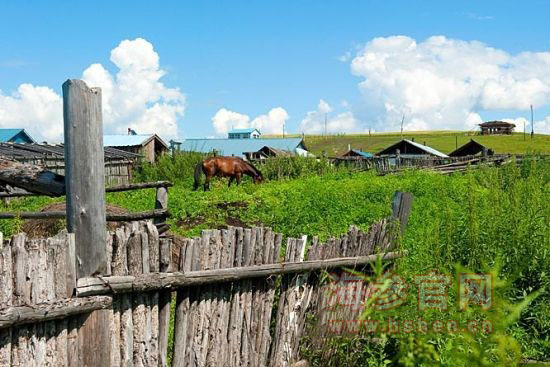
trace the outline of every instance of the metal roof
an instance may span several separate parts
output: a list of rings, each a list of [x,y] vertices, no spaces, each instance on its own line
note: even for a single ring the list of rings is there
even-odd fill
[[[233,129],[227,133],[230,133],[228,134],[239,133],[253,133],[254,131],[258,131],[256,132],[260,133],[259,130],[258,130],[254,128],[246,128],[242,129]]]
[[[9,142],[19,134],[22,133],[27,137],[30,142],[34,143],[34,139],[24,130],[26,129],[12,129],[8,128],[6,129],[2,128],[1,130],[0,128],[0,142],[4,143]],[[21,141],[14,141],[18,143]]]
[[[154,134],[132,135],[127,135],[122,134],[118,135],[103,135],[103,142],[104,146],[108,146],[112,147],[117,146],[135,146],[142,145],[149,140],[154,136]]]
[[[301,138],[268,139],[260,138],[254,139],[188,139],[184,140],[181,149],[185,151],[192,151],[205,153],[209,153],[215,150],[219,155],[234,156],[243,156],[243,153],[248,152],[256,152],[266,146],[272,148],[295,153],[297,148],[306,149]]]
[[[377,153],[377,155],[382,155],[387,151],[391,150],[393,147],[397,146],[403,142],[404,142],[413,146],[429,154],[440,157],[444,158],[448,158],[449,157],[445,154],[431,147],[424,145],[418,143],[407,139],[403,139],[392,145],[382,150],[381,152]]]
[[[14,159],[32,159],[55,158],[64,159],[64,148],[63,144],[57,144],[53,145],[47,144],[28,144],[6,143],[0,143],[0,156],[3,156]],[[141,155],[108,147],[104,147],[104,157],[106,160],[129,159],[134,160],[140,158]]]
[[[359,150],[356,149],[352,149],[352,151],[360,156],[368,158],[373,157],[373,154]]]

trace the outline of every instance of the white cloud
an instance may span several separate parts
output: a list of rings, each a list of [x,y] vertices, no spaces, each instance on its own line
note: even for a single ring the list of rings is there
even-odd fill
[[[360,132],[360,127],[358,122],[351,111],[346,111],[333,116],[326,115],[334,109],[325,101],[321,99],[318,105],[317,110],[308,112],[300,124],[300,131],[304,133],[313,134],[323,134],[325,131],[325,116],[326,118],[326,129],[327,133],[345,133]]]
[[[114,76],[100,64],[92,64],[82,73],[82,79],[91,87],[102,87],[103,120],[105,133],[126,133],[128,126],[140,133],[156,133],[166,138],[178,137],[177,120],[183,117],[185,108],[185,96],[176,88],[168,88],[160,80],[165,73],[159,66],[159,55],[153,50],[153,45],[144,39],[139,38],[134,40],[125,40],[112,50],[110,59],[119,70]],[[16,92],[8,96],[0,93],[0,127],[25,127],[37,140],[61,141],[63,137],[62,98],[51,89],[47,87],[34,86],[30,84],[21,84]]]
[[[0,127],[5,128],[25,128],[37,141],[58,139],[63,134],[62,109],[62,98],[51,89],[47,87],[34,86],[30,84],[21,84],[16,91],[10,95],[4,95],[0,90]]]
[[[232,129],[237,128],[249,128],[249,116],[225,109],[226,108],[221,108],[213,117],[212,119],[215,131],[221,135],[225,134]]]
[[[212,118],[214,128],[217,134],[224,135],[230,130],[234,128],[246,128],[253,127],[259,130],[263,134],[282,134],[283,125],[288,120],[289,116],[286,110],[281,107],[274,107],[267,114],[259,115],[251,121],[248,115],[229,110],[225,108],[221,108]]]
[[[258,129],[261,133],[266,134],[283,134],[283,126],[289,118],[287,111],[281,107],[275,107],[266,114],[256,117],[251,123],[251,127]]]
[[[385,38],[376,38],[367,43],[351,62],[351,71],[364,79],[359,86],[368,104],[382,113],[377,126],[378,130],[398,130],[402,115],[406,114],[406,129],[448,129],[470,129],[481,121],[480,111],[508,109],[527,110],[530,104],[540,107],[550,105],[550,52],[525,52],[515,55],[488,46],[480,42],[455,40],[440,36],[431,37],[421,42],[405,36],[394,36]]]

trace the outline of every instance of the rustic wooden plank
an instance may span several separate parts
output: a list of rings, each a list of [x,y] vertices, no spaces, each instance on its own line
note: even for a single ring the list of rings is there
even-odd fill
[[[124,294],[116,298],[114,307],[115,317],[121,320],[119,321],[120,329],[119,334],[120,340],[120,364],[123,366],[133,366],[133,330],[132,307],[132,296]],[[128,242],[131,231],[131,225],[127,224],[124,228],[118,228],[115,232],[113,244],[113,253],[112,266],[113,272],[123,277],[129,273],[128,266]]]
[[[228,345],[229,353],[226,363],[230,366],[236,366],[240,365],[241,344],[242,334],[242,325],[243,309],[241,302],[242,297],[241,292],[242,286],[238,283],[234,283],[232,290],[231,309],[231,313],[229,327],[229,347]],[[234,228],[234,236],[235,250],[234,254],[233,267],[241,267],[243,262],[243,239],[244,233],[243,228]]]
[[[21,163],[4,157],[0,157],[0,182],[25,189],[26,191],[50,196],[61,196],[65,194],[65,186],[64,177],[53,172],[45,169],[43,167],[34,165]]]
[[[168,273],[153,273],[146,275],[93,278],[82,278],[78,280],[77,291],[77,296],[84,296],[111,293],[117,293],[136,292],[197,286],[207,284],[219,283],[266,277],[284,274],[299,273],[343,267],[353,267],[368,264],[374,262],[379,258],[383,261],[393,260],[406,255],[407,251],[375,254],[367,256],[340,258],[299,262],[292,262],[247,266],[239,268],[229,268],[225,269],[193,271],[185,273],[178,272]]]
[[[89,88],[82,80],[67,80],[63,85],[65,172],[65,182],[67,198],[67,228],[70,233],[75,233],[76,271],[77,278],[98,275],[104,275],[107,271],[107,257],[105,243],[106,236],[104,155],[102,125],[101,92],[100,88]],[[83,365],[87,366],[106,365],[110,364],[110,352],[111,346],[109,324],[110,310],[101,310],[90,313],[79,331],[79,347]]]
[[[172,366],[177,367],[183,367],[187,365],[191,365],[192,361],[190,356],[193,328],[191,325],[192,321],[190,316],[191,308],[195,309],[196,305],[191,306],[191,302],[188,288],[177,290],[174,331],[174,345]],[[194,257],[194,246],[195,242],[192,238],[185,241],[180,250],[180,256],[179,271],[185,273],[189,272],[192,267],[192,263],[198,261]]]
[[[170,216],[170,213],[168,209],[155,209],[155,210],[118,214],[110,213],[106,214],[105,221],[114,222],[118,222],[135,221],[158,218],[165,218]],[[67,216],[66,212],[60,211],[52,211],[50,212],[20,212],[16,213],[4,212],[0,213],[0,219],[17,219],[15,218],[24,219],[65,219]]]
[[[4,248],[0,247],[0,281],[2,285],[0,288],[0,305],[12,305],[13,289],[12,255],[11,246],[7,246]],[[0,329],[0,365],[5,366],[11,366],[12,360],[11,356],[12,352],[12,328],[6,328],[4,329]]]
[[[167,290],[161,290],[159,294],[158,306],[159,310],[159,331],[158,333],[159,367],[167,367],[168,363],[167,359],[168,355],[168,349],[170,322],[170,306],[172,295],[171,291]],[[172,240],[164,238],[160,240],[159,267],[159,271],[164,272],[172,272]]]
[[[253,290],[251,281],[243,282],[242,295],[243,299],[242,303],[243,307],[243,326],[241,348],[242,348],[241,363],[246,366],[250,365],[255,358],[253,347],[253,338],[254,332],[251,323]],[[243,259],[245,266],[252,266],[254,262],[256,239],[256,228],[248,229],[248,228],[244,230],[244,238]]]

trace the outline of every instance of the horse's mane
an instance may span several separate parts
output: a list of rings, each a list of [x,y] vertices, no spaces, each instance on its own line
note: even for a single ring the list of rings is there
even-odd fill
[[[263,176],[261,172],[254,166],[250,163],[246,161],[244,161],[248,168],[257,176]]]

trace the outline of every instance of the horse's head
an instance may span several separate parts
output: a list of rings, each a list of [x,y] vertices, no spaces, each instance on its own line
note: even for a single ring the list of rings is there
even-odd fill
[[[257,174],[253,176],[253,181],[255,184],[259,184],[263,182],[264,180],[262,173],[259,171],[257,171]]]

